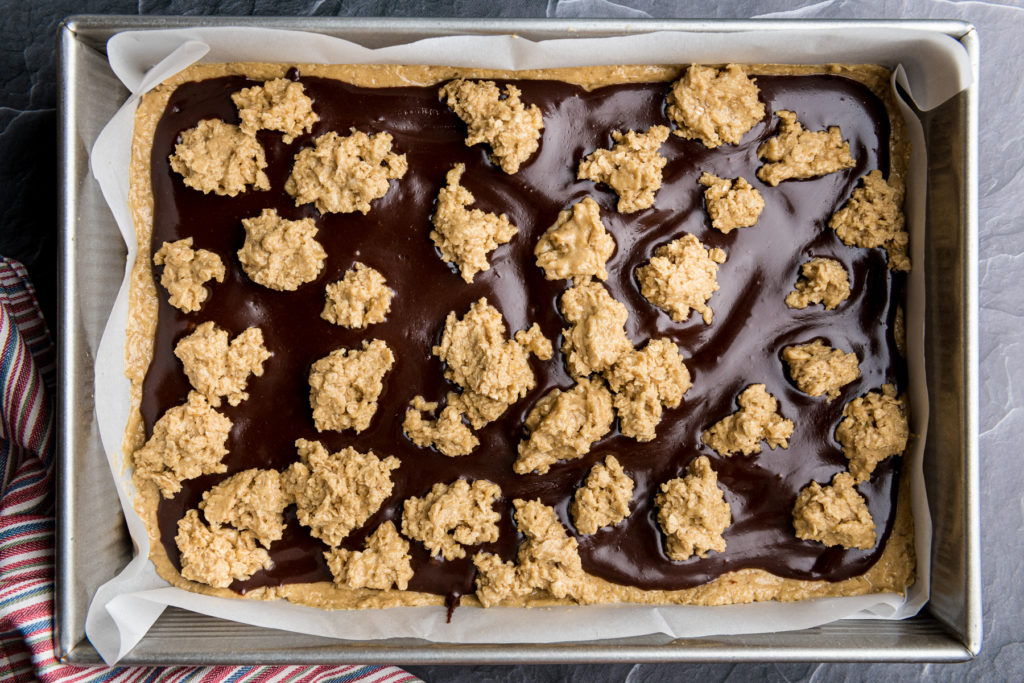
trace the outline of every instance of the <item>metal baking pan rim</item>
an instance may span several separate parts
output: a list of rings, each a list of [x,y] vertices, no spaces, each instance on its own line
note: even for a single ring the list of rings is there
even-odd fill
[[[962,452],[964,556],[963,612],[957,620],[925,614],[902,622],[864,620],[841,622],[795,633],[786,643],[785,633],[675,640],[654,636],[622,640],[540,645],[466,645],[403,641],[339,641],[306,637],[310,643],[288,649],[269,646],[234,652],[198,647],[220,633],[227,637],[262,640],[275,645],[281,642],[280,633],[169,610],[139,646],[122,660],[122,664],[307,663],[507,663],[689,661],[960,661],[971,658],[981,646],[980,554],[977,434],[977,85],[973,85],[959,98],[963,128],[961,205],[962,251],[960,255],[963,340]],[[106,38],[118,31],[209,26],[259,26],[341,34],[358,42],[367,38],[395,43],[426,36],[459,33],[514,33],[537,39],[633,34],[664,30],[735,32],[762,30],[873,27],[946,34],[962,42],[968,53],[977,79],[979,42],[973,25],[956,20],[662,20],[630,21],[614,20],[342,18],[163,17],[83,15],[66,18],[58,31],[60,119],[59,222],[61,235],[59,285],[58,494],[55,647],[60,660],[78,665],[99,662],[96,652],[82,634],[85,616],[68,610],[78,581],[73,559],[75,509],[63,503],[73,498],[72,466],[81,453],[75,427],[80,420],[92,418],[93,395],[75,384],[76,374],[90,358],[81,341],[78,264],[80,242],[75,239],[88,158],[77,126],[82,104],[73,92],[82,67],[71,53],[78,45],[102,53]],[[202,623],[202,637],[192,638],[182,634],[183,627],[193,628]],[[894,624],[898,633],[886,633]]]

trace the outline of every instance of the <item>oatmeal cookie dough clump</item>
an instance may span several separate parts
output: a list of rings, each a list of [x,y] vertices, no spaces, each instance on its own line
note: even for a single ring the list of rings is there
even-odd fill
[[[408,542],[400,536],[393,522],[386,521],[367,539],[364,551],[352,551],[342,548],[334,548],[324,553],[336,586],[342,586],[354,589],[366,588],[380,590],[388,590],[393,587],[399,590],[406,590],[414,572],[412,568]]]
[[[374,452],[363,453],[349,447],[330,454],[320,442],[298,439],[295,443],[301,461],[291,465],[282,475],[282,485],[287,496],[296,503],[298,521],[310,529],[310,533],[330,546],[337,546],[353,530],[361,526],[377,511],[394,489],[390,473],[400,466],[400,461],[392,456],[381,459]]]
[[[615,143],[610,150],[600,149],[587,156],[579,165],[578,178],[606,184],[614,190],[619,197],[617,209],[620,213],[631,213],[653,206],[656,192],[662,185],[662,171],[668,160],[657,152],[670,135],[667,126],[653,126],[644,133],[613,131],[612,136]]]
[[[454,392],[448,394],[447,403],[435,420],[424,418],[423,413],[432,413],[438,409],[438,402],[428,402],[420,394],[413,398],[403,420],[403,431],[412,442],[421,448],[433,447],[446,456],[453,457],[470,454],[479,444],[479,440],[464,422],[462,414],[459,409],[459,400]]]
[[[590,281],[567,289],[560,298],[560,306],[563,315],[571,327],[561,330],[564,338],[562,349],[570,374],[575,378],[584,378],[595,372],[600,373],[607,371],[625,354],[633,350],[632,343],[626,334],[624,326],[628,318],[628,311],[622,303],[614,299],[600,283]]]
[[[852,400],[844,407],[842,420],[836,430],[836,437],[842,446],[844,454],[849,461],[850,472],[858,483],[868,480],[879,462],[891,456],[903,454],[909,438],[906,397],[898,397],[894,386],[886,383],[880,392],[869,392],[866,396]]]
[[[858,379],[861,375],[856,353],[846,353],[839,349],[832,348],[820,340],[816,340],[808,344],[786,346],[782,352],[782,357],[788,364],[790,374],[799,389],[811,396],[819,396],[826,395],[829,402],[838,397],[843,386]]]
[[[356,262],[352,269],[348,270],[342,280],[326,285],[326,303],[320,317],[336,325],[355,329],[365,329],[368,325],[383,322],[389,312],[394,292],[387,285],[386,280],[380,272],[360,262]]]
[[[371,210],[370,202],[387,194],[390,180],[403,178],[408,169],[406,155],[392,152],[392,136],[385,132],[370,135],[352,128],[351,134],[343,137],[333,130],[317,138],[314,147],[302,149],[296,156],[292,171],[285,185],[285,190],[294,198],[296,207],[313,202],[320,213],[352,213],[356,211],[366,214]]]
[[[715,291],[719,289],[717,278],[718,266],[726,261],[725,252],[718,248],[707,249],[693,234],[686,235],[658,248],[648,263],[637,270],[637,275],[643,296],[653,304],[668,313],[674,322],[683,322],[688,318],[691,310],[701,314],[705,324],[712,324],[713,311],[707,302]]]
[[[723,419],[702,434],[702,441],[722,456],[730,456],[735,454],[750,455],[760,453],[763,439],[773,451],[776,446],[788,449],[788,439],[792,434],[794,426],[792,420],[784,419],[777,411],[777,399],[767,392],[764,384],[753,384],[740,393],[737,399],[739,410]]]
[[[655,500],[658,511],[658,522],[666,536],[666,552],[673,561],[683,561],[694,555],[704,558],[711,551],[723,552],[727,545],[721,533],[731,524],[731,511],[717,482],[717,473],[711,468],[709,459],[705,456],[699,456],[689,463],[686,476],[665,482]]]
[[[276,470],[248,469],[231,476],[204,493],[199,506],[208,522],[214,525],[229,525],[243,532],[250,532],[263,547],[269,548],[272,542],[279,540],[283,537],[284,527],[283,510],[290,501],[283,491],[280,473]]]
[[[312,107],[312,101],[305,93],[302,84],[283,78],[266,81],[262,85],[246,88],[234,93],[231,97],[239,112],[241,130],[248,135],[255,135],[257,131],[263,129],[283,132],[282,141],[287,144],[303,133],[311,132],[313,126],[319,119]]]
[[[767,184],[774,186],[785,180],[810,178],[825,175],[855,166],[855,161],[850,154],[849,144],[843,140],[838,126],[831,126],[825,131],[805,131],[793,112],[781,110],[774,113],[782,120],[779,134],[763,143],[757,150],[758,157],[767,162],[757,170],[757,177]]]
[[[600,220],[598,204],[589,196],[567,210],[560,212],[556,222],[543,234],[534,251],[537,266],[543,270],[547,280],[572,279],[578,285],[593,277],[606,281],[608,274],[605,266],[615,249],[615,242]]]
[[[257,546],[255,537],[253,533],[213,524],[208,526],[200,519],[197,510],[189,510],[183,518],[178,521],[178,532],[175,540],[180,552],[181,574],[184,578],[219,588],[227,588],[234,580],[248,580],[257,570],[270,568],[273,564],[266,550]]]
[[[470,81],[463,79],[457,79],[445,84],[438,93],[450,108],[467,124],[468,134],[465,142],[468,147],[484,142],[492,148],[492,159],[506,174],[515,174],[519,168],[538,148],[540,135],[544,125],[540,109],[535,105],[526,106],[520,99],[521,91],[513,85],[505,85],[504,97],[494,81]]]
[[[315,237],[318,231],[312,218],[307,218],[296,221],[280,218],[275,209],[264,209],[259,216],[241,220],[246,232],[245,242],[237,254],[244,271],[254,282],[276,291],[294,291],[301,285],[315,280],[322,269],[327,254]]]
[[[309,376],[310,402],[317,431],[353,429],[357,433],[367,429],[377,409],[379,396],[383,390],[383,377],[391,368],[395,359],[391,350],[383,340],[375,339],[371,341],[364,340],[361,349],[337,349],[314,363]]]
[[[681,137],[700,140],[707,148],[715,148],[725,143],[738,144],[744,134],[765,117],[765,108],[758,98],[759,91],[753,79],[748,77],[742,67],[732,64],[720,70],[710,67],[695,65],[690,66],[683,77],[674,83],[667,98],[667,115],[678,127],[672,132]]]
[[[181,489],[181,482],[205,474],[224,473],[227,468],[221,461],[228,451],[225,445],[232,424],[229,419],[212,408],[206,398],[199,392],[191,391],[185,403],[170,409],[155,422],[150,439],[133,456],[136,478],[152,481],[159,489],[164,498],[170,498]]]
[[[225,275],[225,265],[216,253],[204,249],[192,250],[193,238],[190,237],[172,242],[165,242],[153,257],[154,265],[164,265],[160,283],[168,291],[170,304],[186,313],[198,311],[210,294],[204,284],[211,280],[223,283]]]
[[[785,302],[788,307],[802,310],[812,304],[820,303],[828,310],[833,310],[850,296],[851,289],[847,272],[840,262],[826,258],[816,258],[801,265],[801,277],[795,285],[795,289],[786,296]]]
[[[793,509],[793,522],[796,536],[800,539],[818,541],[827,546],[840,546],[844,548],[870,549],[875,545],[876,539],[875,525],[864,499],[855,488],[855,480],[848,472],[842,472],[835,475],[830,486],[823,487],[817,482],[813,482],[800,492]]]
[[[183,338],[176,344],[174,352],[181,362],[193,388],[206,396],[212,406],[218,407],[223,396],[231,406],[236,406],[250,396],[245,390],[250,373],[258,377],[263,375],[263,364],[271,355],[264,345],[262,330],[257,327],[249,327],[228,343],[229,335],[227,331],[216,326],[214,322],[208,321],[199,325],[194,332]]]
[[[476,273],[489,270],[488,254],[499,246],[508,242],[518,233],[518,228],[510,223],[505,214],[498,215],[477,209],[467,209],[475,200],[474,196],[460,184],[466,166],[460,163],[455,165],[446,175],[446,186],[439,191],[436,210],[432,220],[434,228],[430,233],[430,237],[441,254],[442,259],[456,266],[465,282],[471,283]]]
[[[407,536],[422,543],[435,556],[441,555],[446,561],[466,557],[465,547],[498,540],[499,530],[497,524],[502,516],[492,507],[502,493],[498,485],[486,480],[478,480],[471,483],[463,479],[458,479],[450,484],[435,484],[424,497],[413,497],[405,500],[402,521],[402,532]]]
[[[713,227],[726,235],[734,229],[754,226],[764,208],[765,203],[759,191],[751,186],[747,180],[741,177],[734,180],[720,178],[705,172],[698,181],[707,188],[704,193],[707,210]]]
[[[218,119],[203,119],[193,128],[184,131],[170,158],[171,168],[182,176],[183,182],[189,187],[202,192],[234,197],[251,185],[258,190],[270,190],[269,179],[264,171],[267,163],[264,150],[254,136],[246,134],[237,126],[227,124]]]
[[[574,495],[571,510],[575,526],[581,534],[590,535],[605,527],[616,525],[630,514],[629,505],[633,494],[634,482],[623,470],[617,459],[609,454],[603,463],[595,464],[583,484]]]
[[[908,255],[909,237],[904,228],[905,218],[902,210],[903,188],[901,184],[889,184],[882,176],[881,171],[875,170],[862,178],[862,186],[854,190],[848,203],[830,219],[829,225],[846,245],[867,248],[883,247],[888,255],[888,268],[898,271],[909,271],[911,266]]]
[[[691,384],[689,372],[683,363],[678,347],[668,338],[651,339],[642,350],[634,350],[624,354],[605,375],[613,392],[613,403],[619,416],[621,433],[642,443],[652,441],[656,435],[656,428],[662,419],[663,408],[676,409]]]

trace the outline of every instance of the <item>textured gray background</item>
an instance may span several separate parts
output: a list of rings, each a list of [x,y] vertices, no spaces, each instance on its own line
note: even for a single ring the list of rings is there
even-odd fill
[[[981,200],[980,282],[981,288],[980,406],[985,642],[981,656],[967,665],[759,664],[546,666],[542,667],[408,667],[427,681],[657,681],[687,678],[728,681],[893,680],[924,677],[939,680],[1024,680],[1024,598],[1020,589],[1024,572],[1024,475],[1012,459],[1024,436],[1024,314],[1024,232],[1019,205],[1024,193],[1024,135],[1020,121],[1024,98],[1017,44],[1024,33],[1024,0],[998,2],[806,0],[697,1],[643,0],[527,0],[504,2],[497,0],[348,0],[220,0],[204,2],[181,0],[91,0],[84,2],[53,0],[0,0],[0,252],[27,264],[51,327],[55,324],[56,274],[56,137],[54,36],[61,18],[74,13],[364,16],[577,17],[742,18],[767,14],[780,17],[835,18],[958,18],[976,24],[982,43]]]

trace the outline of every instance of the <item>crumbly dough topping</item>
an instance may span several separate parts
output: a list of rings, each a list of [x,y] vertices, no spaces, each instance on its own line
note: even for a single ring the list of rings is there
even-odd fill
[[[342,280],[326,285],[326,302],[321,317],[331,323],[354,329],[365,329],[368,325],[383,322],[389,312],[394,292],[387,284],[385,278],[379,271],[360,262],[356,262],[353,268],[347,271]]]
[[[761,453],[761,443],[763,439],[773,451],[777,445],[788,449],[788,439],[792,434],[794,426],[792,420],[784,419],[777,411],[777,399],[767,392],[764,384],[752,384],[740,393],[737,400],[740,410],[724,418],[702,434],[702,441],[722,456],[729,456],[739,453],[746,455]]]
[[[178,521],[178,532],[175,540],[180,552],[181,574],[184,578],[219,588],[227,588],[234,580],[247,580],[258,570],[271,568],[273,564],[266,550],[257,546],[254,534],[229,527],[223,527],[213,524],[209,526],[200,519],[197,510],[188,510],[184,517]]]
[[[506,338],[506,328],[501,312],[489,305],[486,298],[480,298],[461,319],[453,312],[448,313],[440,344],[433,347],[433,354],[446,364],[445,377],[465,390],[460,399],[460,407],[477,429],[495,419],[536,385],[536,379],[528,361],[530,352],[544,360],[550,359],[553,349],[536,324],[526,331],[518,331],[513,339]]]
[[[189,237],[172,242],[165,242],[153,257],[154,265],[164,265],[160,283],[169,292],[169,304],[187,313],[197,311],[210,294],[204,284],[212,279],[223,283],[225,275],[225,265],[218,254],[204,249],[192,250],[193,238]]]
[[[680,322],[688,319],[691,309],[701,314],[705,324],[711,324],[714,310],[706,303],[718,288],[717,277],[718,266],[726,261],[725,252],[718,248],[707,249],[694,235],[686,234],[680,238],[657,248],[648,263],[638,269],[637,274],[643,296],[654,305],[669,313],[673,321]]]
[[[833,259],[823,258],[816,258],[801,265],[801,277],[795,285],[795,289],[786,296],[785,302],[790,308],[803,309],[814,303],[822,303],[826,310],[832,310],[849,297],[851,293],[851,288],[846,270],[841,263]]]
[[[560,300],[562,314],[570,324],[569,328],[561,330],[564,338],[562,349],[570,374],[577,379],[586,377],[595,372],[601,373],[607,371],[625,354],[634,348],[623,327],[628,318],[628,311],[622,303],[614,299],[602,285],[592,280],[565,290]]]
[[[733,63],[723,69],[694,65],[689,67],[683,77],[674,83],[667,98],[667,115],[677,126],[673,133],[685,138],[698,139],[708,148],[715,148],[725,143],[738,144],[744,134],[765,117],[765,108],[758,98],[759,91],[753,79],[747,76],[743,68]]]
[[[757,177],[774,187],[784,180],[810,178],[829,174],[855,165],[855,161],[851,156],[848,143],[843,140],[838,126],[831,126],[825,131],[806,131],[798,121],[795,113],[783,109],[774,113],[782,122],[779,134],[763,143],[757,150],[758,157],[767,162],[756,171]]]
[[[615,142],[610,150],[600,149],[593,152],[580,163],[577,178],[608,184],[619,196],[617,210],[621,213],[630,213],[653,206],[656,192],[662,185],[662,171],[668,160],[657,152],[670,134],[667,126],[653,126],[644,133],[613,131],[612,136]]]
[[[383,389],[383,377],[391,368],[395,359],[391,350],[382,339],[363,340],[361,349],[336,349],[313,364],[309,377],[311,407],[317,431],[353,429],[357,433],[367,429],[377,409],[379,397]]]
[[[315,280],[322,269],[327,254],[315,237],[318,231],[313,218],[308,218],[294,221],[281,218],[274,209],[264,209],[259,216],[241,220],[246,232],[244,244],[237,254],[243,269],[252,281],[271,289],[281,291],[294,291],[301,285]]]
[[[902,210],[903,198],[903,188],[901,184],[889,184],[882,176],[881,170],[874,170],[862,178],[862,186],[854,190],[848,203],[830,219],[829,225],[846,245],[869,248],[882,247],[888,253],[888,268],[898,271],[909,271],[911,266],[908,254],[909,236],[905,229],[905,218]]]
[[[434,228],[429,236],[441,254],[442,259],[453,264],[459,269],[461,277],[469,284],[477,272],[489,270],[488,254],[499,246],[508,242],[518,233],[518,228],[511,223],[505,214],[498,215],[480,210],[466,208],[475,201],[474,197],[460,182],[466,166],[460,163],[455,165],[446,175],[446,186],[439,190],[435,212],[432,220]]]
[[[403,421],[403,431],[410,440],[421,448],[433,447],[443,454],[450,457],[460,456],[469,454],[479,445],[479,441],[470,428],[464,423],[462,414],[454,403],[455,395],[450,393],[448,403],[435,419],[424,418],[423,412],[434,413],[438,407],[438,402],[427,402],[423,397],[418,395],[413,398]]]
[[[448,560],[466,557],[465,547],[495,541],[499,538],[498,522],[502,516],[492,507],[502,493],[498,485],[486,480],[477,480],[471,484],[462,478],[448,484],[436,483],[425,497],[411,497],[405,501],[402,522],[402,532],[407,536],[422,543],[435,556],[439,555]]]
[[[578,284],[586,281],[595,276],[603,281],[609,277],[605,266],[615,249],[615,242],[600,220],[598,204],[588,196],[567,210],[560,212],[556,221],[542,236],[535,248],[536,263],[544,272],[547,280],[572,279]]]
[[[884,384],[881,392],[869,392],[865,397],[852,400],[844,407],[842,420],[836,430],[836,437],[842,446],[844,454],[849,461],[849,469],[858,483],[868,480],[879,462],[891,456],[902,454],[906,448],[909,437],[906,396],[897,397],[896,388],[890,384]]]
[[[589,452],[592,445],[610,431],[614,418],[611,395],[600,379],[582,378],[571,390],[565,391],[553,389],[537,402],[526,418],[523,424],[529,436],[518,444],[518,456],[512,467],[516,473],[525,474],[536,471],[539,475],[547,473],[551,465],[559,461],[579,458]]]
[[[875,545],[876,539],[875,525],[864,499],[855,488],[855,480],[848,472],[839,472],[833,479],[831,485],[823,487],[815,480],[800,492],[793,509],[793,523],[796,536],[801,539],[818,541],[827,546],[841,546],[845,548],[870,549]]]
[[[504,96],[493,81],[471,81],[463,79],[456,79],[444,85],[438,94],[446,100],[447,105],[467,124],[468,134],[465,142],[468,147],[484,142],[492,148],[492,160],[508,174],[515,174],[521,165],[538,149],[541,132],[544,126],[540,109],[535,105],[526,106],[520,99],[521,91],[511,83],[504,87]]]
[[[826,395],[829,402],[839,396],[842,387],[859,378],[861,374],[856,353],[847,353],[829,346],[819,339],[807,344],[787,346],[782,350],[782,358],[788,363],[790,375],[800,390],[812,396]]]
[[[731,524],[731,511],[722,491],[717,484],[717,474],[711,467],[709,459],[705,456],[699,456],[689,463],[685,477],[673,479],[662,484],[660,493],[656,496],[655,503],[658,509],[658,522],[666,537],[666,552],[673,561],[683,561],[694,555],[704,558],[711,551],[724,552],[727,544],[721,533]]]
[[[283,511],[289,501],[282,488],[281,475],[277,470],[254,469],[242,471],[226,479],[204,493],[199,506],[208,522],[214,525],[229,525],[241,531],[251,532],[261,545],[268,549],[271,543],[282,538],[284,529]]]
[[[517,567],[514,562],[503,562],[498,555],[484,552],[479,552],[472,558],[477,571],[475,583],[476,587],[475,595],[484,607],[491,607],[499,604],[511,598],[523,596],[529,594],[532,589],[522,581]]]
[[[282,485],[287,496],[296,503],[298,521],[310,529],[310,533],[330,546],[336,546],[353,530],[363,525],[379,508],[392,492],[393,484],[390,472],[400,467],[400,461],[392,456],[381,459],[374,452],[362,453],[348,446],[337,453],[329,453],[320,442],[298,439],[295,443],[301,461],[294,463],[282,474]]]
[[[246,88],[233,93],[231,97],[239,112],[241,130],[246,134],[255,135],[258,130],[263,129],[278,131],[284,133],[281,140],[288,145],[298,136],[312,131],[312,127],[319,119],[312,107],[312,100],[306,95],[302,84],[288,79],[280,78],[266,81],[262,85]]]
[[[630,514],[629,505],[634,491],[634,481],[626,474],[616,458],[610,454],[603,463],[595,464],[581,487],[576,491],[571,508],[574,523],[579,533],[588,535],[596,533],[600,528],[616,525]]]
[[[206,398],[199,392],[191,391],[185,404],[171,408],[155,422],[150,439],[133,454],[136,477],[153,482],[160,490],[164,498],[170,498],[181,489],[181,482],[205,474],[223,473],[227,470],[221,459],[229,452],[225,444],[232,424],[229,419],[212,408]]]
[[[739,177],[733,180],[720,178],[705,171],[698,181],[707,188],[704,193],[706,207],[713,227],[726,234],[737,228],[753,227],[766,205],[758,189],[752,187],[746,179]]]
[[[352,551],[341,548],[334,548],[324,553],[336,586],[354,589],[367,588],[379,590],[387,590],[394,587],[400,590],[406,590],[414,572],[412,568],[408,542],[400,536],[393,522],[387,520],[370,536],[366,539],[363,551]]]
[[[249,375],[262,376],[264,363],[271,355],[264,345],[262,330],[257,327],[249,327],[229,342],[229,335],[227,331],[216,326],[214,322],[208,321],[201,324],[191,333],[176,344],[174,352],[181,362],[193,388],[206,396],[212,406],[217,407],[221,404],[221,397],[225,397],[230,405],[235,406],[250,396],[245,390]]]
[[[267,164],[264,150],[254,136],[245,134],[238,126],[227,124],[218,119],[206,119],[200,121],[196,126],[183,132],[173,154],[169,158],[172,169],[182,176],[184,184],[205,194],[212,192],[219,195],[235,196],[251,185],[258,190],[270,190],[269,178],[264,171]]]
[[[654,440],[657,426],[660,422],[664,408],[677,408],[691,384],[689,372],[683,363],[678,347],[668,338],[651,339],[642,350],[635,350],[623,355],[606,375],[613,393],[613,403],[619,416],[621,433],[642,442]]]
[[[384,197],[388,192],[390,180],[403,178],[408,169],[406,155],[392,152],[392,135],[384,131],[371,135],[352,129],[351,134],[343,137],[333,130],[317,138],[314,147],[302,149],[296,156],[291,173],[285,184],[285,189],[295,200],[296,206],[313,203],[321,213],[350,213],[358,211],[366,215],[371,209],[370,201]]]

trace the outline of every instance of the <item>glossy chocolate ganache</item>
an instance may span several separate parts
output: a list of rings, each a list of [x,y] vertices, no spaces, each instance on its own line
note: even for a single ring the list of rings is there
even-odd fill
[[[825,484],[848,465],[834,436],[845,403],[888,382],[905,389],[905,369],[892,337],[897,304],[903,297],[904,277],[888,271],[883,250],[845,247],[826,223],[869,170],[888,172],[890,131],[885,105],[863,85],[832,75],[761,76],[756,79],[768,115],[736,144],[710,149],[672,134],[659,152],[668,160],[654,207],[627,215],[616,212],[617,197],[608,187],[575,179],[579,160],[596,149],[611,147],[613,131],[669,125],[664,106],[670,83],[621,84],[590,90],[557,81],[517,81],[524,103],[539,105],[545,121],[539,150],[512,176],[490,162],[486,145],[465,146],[466,127],[438,97],[438,87],[364,88],[329,79],[304,77],[292,68],[320,118],[311,131],[284,145],[279,132],[259,131],[272,189],[225,197],[188,189],[167,161],[181,133],[207,117],[239,122],[230,94],[257,82],[234,76],[183,84],[172,94],[154,136],[151,164],[155,207],[152,248],[183,237],[220,255],[228,270],[200,311],[188,315],[170,306],[161,288],[155,351],[144,385],[142,412],[148,435],[163,412],[184,402],[191,387],[172,349],[201,322],[213,320],[233,336],[250,326],[261,327],[270,356],[262,376],[248,379],[249,400],[219,408],[232,421],[225,473],[185,480],[179,493],[158,505],[161,540],[173,565],[180,567],[175,540],[178,519],[198,505],[205,490],[232,474],[253,467],[283,470],[296,460],[295,439],[319,439],[332,453],[347,446],[401,459],[390,498],[341,544],[354,551],[386,519],[401,527],[402,501],[459,478],[491,480],[501,487],[499,541],[470,547],[464,560],[435,559],[417,540],[410,543],[414,574],[408,589],[456,597],[474,591],[472,555],[481,549],[513,560],[520,539],[511,515],[513,499],[538,499],[554,508],[569,533],[577,537],[584,570],[609,581],[653,590],[694,587],[730,571],[754,566],[788,578],[837,581],[864,573],[879,558],[893,526],[901,459],[889,458],[859,487],[879,531],[871,550],[848,550],[794,537],[791,512],[799,491],[814,480]],[[653,442],[639,443],[614,429],[581,459],[556,463],[546,475],[517,475],[512,469],[526,414],[548,390],[573,386],[564,364],[558,298],[570,282],[545,280],[532,249],[557,215],[585,197],[595,198],[616,245],[605,286],[630,311],[626,331],[638,348],[655,336],[677,343],[694,382],[677,409],[666,409]],[[453,388],[431,351],[451,310],[461,316],[482,296],[503,313],[510,334],[537,322],[557,350],[549,362],[531,358],[538,385],[496,421],[477,432],[481,444],[471,455],[452,458],[415,445],[402,434],[403,413],[415,394],[439,402]],[[409,170],[367,214],[321,214],[311,205],[298,207],[284,189],[296,153],[330,130],[345,135],[351,129],[392,134],[394,151],[407,156]],[[310,412],[308,376],[312,363],[336,349],[383,338],[396,356],[370,427],[361,433],[317,432]],[[724,551],[673,563],[666,555],[653,501],[662,483],[681,475],[698,454],[709,458],[732,514]],[[288,219],[313,218],[328,258],[318,279],[291,292],[272,291],[249,280],[235,255],[245,239],[241,219],[259,215],[267,207]],[[635,273],[657,247],[686,233],[728,253],[711,300],[714,322],[707,326],[697,313],[678,324],[642,297]],[[435,249],[429,237],[435,200],[451,166],[466,164],[462,183],[477,199],[472,207],[507,215],[519,233],[488,256],[492,266],[467,285]],[[826,176],[768,186],[756,179],[758,145],[778,131],[771,111],[793,110],[809,131],[839,125],[857,166]],[[722,457],[700,441],[701,432],[737,409],[736,396],[751,383],[763,383],[795,427],[788,449],[763,450],[759,455]],[[380,270],[395,294],[387,321],[359,331],[323,321],[324,285],[340,279],[356,260]],[[577,535],[567,508],[592,465],[613,453],[635,484],[629,517],[592,535]],[[779,354],[785,346],[817,339],[858,355],[862,375],[831,402],[804,394],[795,387]],[[291,505],[284,538],[269,548],[274,565],[230,586],[236,592],[289,583],[331,580],[322,543],[298,523]],[[698,178],[705,171],[724,178],[744,177],[762,193],[766,206],[756,226],[723,234],[710,227]],[[853,295],[836,309],[788,309],[783,300],[798,279],[800,265],[814,257],[836,258],[849,272]]]

